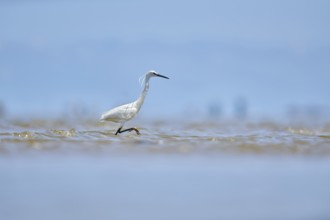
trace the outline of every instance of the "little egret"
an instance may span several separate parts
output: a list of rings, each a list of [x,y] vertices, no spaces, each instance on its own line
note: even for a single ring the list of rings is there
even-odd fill
[[[155,77],[160,77],[164,78],[169,79],[168,77],[161,75],[156,72],[152,70],[151,69],[142,79],[142,84],[144,81],[144,89],[141,94],[139,98],[135,101],[134,102],[119,106],[112,109],[102,115],[100,119],[102,121],[109,121],[117,123],[120,123],[120,126],[116,132],[115,135],[128,131],[132,131],[134,130],[139,136],[140,132],[137,128],[129,128],[124,130],[120,130],[123,128],[125,122],[129,121],[130,120],[137,115],[140,110],[149,89],[149,82],[150,78]]]

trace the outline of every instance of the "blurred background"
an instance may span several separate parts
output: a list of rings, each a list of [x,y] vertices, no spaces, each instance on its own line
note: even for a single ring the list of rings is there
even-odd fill
[[[190,220],[211,219],[254,220],[262,219],[279,220],[330,220],[330,146],[330,0],[193,0],[140,1],[126,0],[114,1],[86,0],[0,0],[0,219],[21,220],[45,219],[50,220],[95,219]],[[150,91],[139,116],[142,120],[131,125],[138,126],[142,135],[127,133],[117,136],[113,135],[119,125],[97,121],[101,114],[114,106],[132,101],[138,98],[142,89],[137,79],[152,68],[171,80],[152,79]]]
[[[133,1],[126,0],[116,1],[78,1],[32,0],[28,1],[12,0],[1,0],[0,8],[0,115],[12,117],[42,116],[51,117],[60,117],[70,115],[96,117],[113,106],[135,100],[142,91],[137,79],[149,70],[153,69],[171,78],[170,82],[161,79],[153,80],[150,93],[141,113],[141,117],[180,117],[184,115],[199,117],[297,117],[330,118],[330,2],[325,0],[282,0],[272,1],[256,0],[246,1],[242,0],[224,1],[211,0],[195,1],[181,0],[153,1],[149,0]]]

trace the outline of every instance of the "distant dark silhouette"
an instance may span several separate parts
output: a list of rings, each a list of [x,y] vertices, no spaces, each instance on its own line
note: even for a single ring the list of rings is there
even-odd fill
[[[213,102],[209,104],[208,111],[208,116],[212,118],[219,118],[221,117],[223,112],[222,111],[222,107],[220,102]]]
[[[243,120],[247,118],[248,110],[248,105],[246,99],[243,97],[237,97],[234,103],[234,114],[237,119]]]
[[[3,118],[5,115],[5,107],[3,103],[3,102],[0,101],[0,118]]]

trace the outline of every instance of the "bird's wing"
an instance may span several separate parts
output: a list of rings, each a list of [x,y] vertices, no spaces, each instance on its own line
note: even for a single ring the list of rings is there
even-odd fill
[[[132,103],[131,103],[119,106],[112,109],[102,115],[100,120],[111,121],[120,123],[121,122],[129,120],[135,116],[137,112],[138,112],[134,102]]]

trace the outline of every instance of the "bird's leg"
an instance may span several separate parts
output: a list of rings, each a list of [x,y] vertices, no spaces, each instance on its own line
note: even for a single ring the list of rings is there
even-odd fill
[[[136,128],[129,128],[124,130],[120,130],[122,129],[122,126],[116,131],[115,135],[117,135],[119,133],[127,132],[128,131],[129,132],[134,130],[135,131],[137,135],[140,135],[140,133],[138,129]]]
[[[134,128],[127,128],[129,129],[121,130],[120,129],[119,133],[127,132],[128,131],[129,132],[133,130],[135,131],[137,135],[140,135],[140,133],[138,129]]]
[[[121,133],[121,128],[124,126],[118,127],[120,128],[116,131],[115,135],[118,135],[116,134]]]
[[[135,131],[137,135],[140,135],[140,133],[138,129],[136,128],[130,128],[123,130],[118,133],[122,133],[128,131],[129,131],[129,132],[133,130]]]

